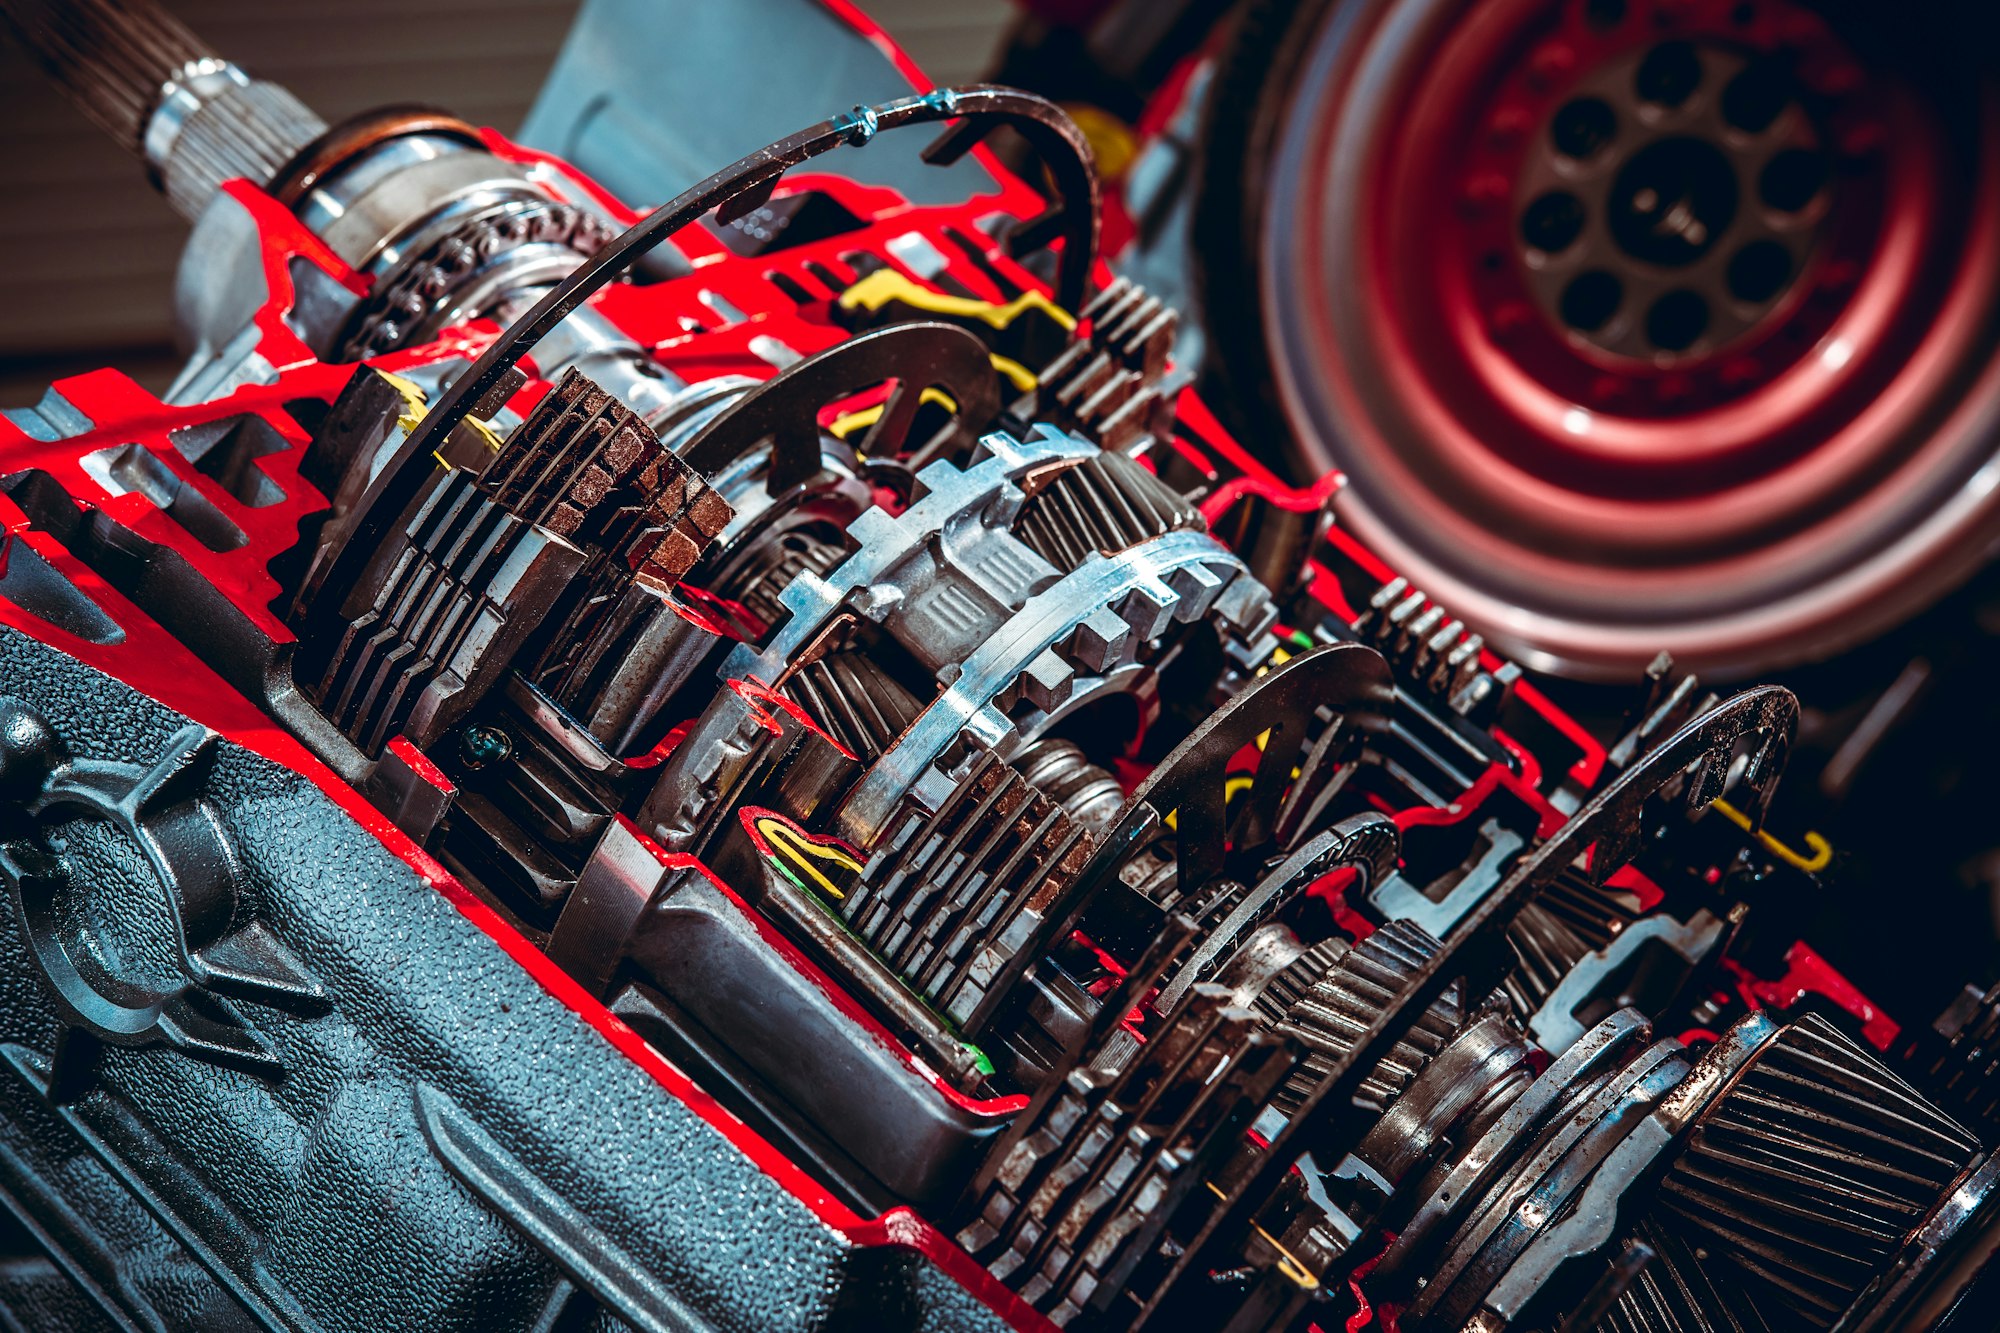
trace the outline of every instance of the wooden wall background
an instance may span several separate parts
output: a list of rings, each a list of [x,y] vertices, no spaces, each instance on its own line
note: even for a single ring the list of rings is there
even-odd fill
[[[144,181],[136,164],[62,99],[5,36],[0,36],[0,408],[33,402],[47,381],[104,364],[117,365],[159,389],[178,361],[171,344],[170,292],[185,225]],[[509,132],[517,130],[561,43],[579,0],[168,0],[193,29],[247,69],[286,84],[330,121],[387,102],[428,102]],[[1010,13],[1003,0],[862,0],[938,82],[964,82],[981,76]]]

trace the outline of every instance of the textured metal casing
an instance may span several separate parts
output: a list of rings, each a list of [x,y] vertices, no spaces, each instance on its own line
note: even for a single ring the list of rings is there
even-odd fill
[[[277,1082],[214,1067],[168,1049],[108,1050],[82,1097],[56,1108],[41,1093],[57,1024],[10,915],[0,936],[0,1199],[131,1327],[181,1329],[547,1328],[572,1278],[602,1275],[601,1303],[624,1304],[627,1325],[665,1329],[776,1329],[851,1326],[963,1329],[1001,1325],[968,1294],[908,1249],[854,1247],[835,1207],[816,1208],[724,1137],[692,1087],[670,1088],[519,964],[477,922],[302,776],[226,742],[207,792],[238,841],[256,916],[324,982],[332,1011],[309,1020],[255,1009],[287,1072]],[[79,757],[147,762],[186,719],[11,629],[0,629],[0,678],[45,714]],[[129,883],[141,874],[138,848],[75,837],[79,871]],[[48,1295],[47,1269],[25,1262],[0,1268],[0,1307],[35,1310]]]

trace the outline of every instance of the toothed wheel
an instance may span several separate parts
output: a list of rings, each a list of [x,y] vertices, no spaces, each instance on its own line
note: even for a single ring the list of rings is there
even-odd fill
[[[1333,971],[1352,947],[1345,939],[1334,938],[1311,946],[1269,979],[1253,1001],[1255,1007],[1275,1025],[1281,1023],[1310,990]]]
[[[853,932],[869,942],[909,985],[959,1024],[994,1006],[993,995],[1017,969],[1016,959],[1060,908],[1094,846],[1089,832],[1050,797],[990,753],[979,758],[940,810],[925,818],[912,818],[889,835],[840,909]]]
[[[1172,434],[1175,416],[1174,386],[1166,380],[1167,358],[1175,342],[1179,312],[1123,277],[1103,288],[1080,312],[1090,332],[1077,338],[1040,373],[1035,396],[1036,418],[1086,435],[1112,454],[1144,446],[1148,440],[1164,440]]]
[[[862,651],[835,651],[802,665],[786,681],[783,692],[794,700],[842,746],[866,763],[873,763],[888,749],[922,710],[921,703]]]
[[[1140,464],[1120,454],[1103,453],[1058,473],[1024,505],[1015,527],[1016,536],[1058,569],[1075,569],[1091,553],[1111,554],[1174,531],[1207,528],[1198,510]]]
[[[1684,1150],[1662,1181],[1659,1217],[1754,1291],[1785,1327],[1832,1328],[1911,1235],[1924,1225],[1979,1151],[1977,1139],[1818,1016],[1809,1016],[1780,1031],[1697,1123]]]
[[[1278,1108],[1291,1115],[1401,991],[1417,968],[1440,949],[1439,942],[1415,924],[1400,920],[1384,926],[1350,950],[1291,1006],[1280,1029],[1299,1039],[1307,1052],[1275,1098]],[[1464,1023],[1465,1011],[1457,986],[1433,1003],[1364,1082],[1356,1101],[1376,1111],[1386,1110]]]
[[[1637,1228],[1636,1239],[1647,1246],[1653,1256],[1609,1311],[1591,1326],[1591,1333],[1775,1333],[1773,1326],[1730,1281],[1719,1281],[1684,1240],[1648,1222]]]

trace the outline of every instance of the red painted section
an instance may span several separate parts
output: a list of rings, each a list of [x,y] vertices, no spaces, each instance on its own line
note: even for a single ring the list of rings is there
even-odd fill
[[[1879,1051],[1888,1052],[1895,1044],[1902,1028],[1804,941],[1795,943],[1786,954],[1786,973],[1774,980],[1755,978],[1740,968],[1732,968],[1738,974],[1738,989],[1746,1001],[1754,1007],[1773,1009],[1785,1015],[1815,996],[1848,1013],[1860,1026],[1864,1039]]]
[[[387,749],[405,762],[416,775],[439,792],[450,794],[457,790],[455,784],[417,747],[405,737],[399,735],[390,740]]]
[[[104,370],[60,382],[55,390],[93,424],[79,434],[50,443],[0,419],[0,453],[7,473],[44,470],[79,504],[187,560],[266,636],[282,645],[292,637],[271,607],[281,593],[268,564],[296,541],[300,522],[327,503],[297,472],[307,437],[283,406],[304,398],[330,404],[355,368],[320,363],[286,320],[295,302],[292,265],[310,264],[357,293],[367,285],[275,202],[243,181],[224,187],[249,213],[262,237],[268,300],[255,317],[260,353],[276,370],[275,383],[245,386],[217,402],[169,407],[118,372]],[[854,1244],[901,1245],[921,1251],[1019,1328],[1049,1326],[951,1241],[906,1209],[869,1219],[856,1214],[698,1087],[245,697],[0,494],[0,556],[24,541],[119,625],[121,641],[102,645],[68,634],[0,598],[0,619],[307,778],[438,891],[551,994]],[[859,231],[786,252],[771,262],[737,261],[697,227],[680,238],[698,268],[691,277],[647,287],[614,288],[599,304],[608,316],[660,350],[660,361],[691,379],[735,372],[767,377],[776,369],[749,349],[750,339],[767,335],[806,355],[846,337],[825,315],[837,293],[806,268],[813,262],[847,282],[856,276],[838,254],[860,250],[885,255],[887,239],[916,229],[947,255],[960,254],[945,227],[977,239],[975,219],[997,209],[1031,216],[1041,203],[1022,183],[1002,175],[1000,193],[950,209],[917,212],[890,192],[803,172],[786,189],[824,188],[869,224]],[[289,446],[254,463],[283,498],[260,508],[238,499],[174,448],[170,432],[247,413],[261,417]],[[82,461],[99,451],[130,446],[146,451],[175,492],[190,491],[243,533],[243,542],[216,552],[138,489],[102,484]],[[531,165],[553,192],[598,203],[624,222],[637,216],[565,165],[487,132],[486,144],[501,156]],[[427,346],[369,362],[391,372],[449,358],[475,356],[497,330],[478,325],[451,331]],[[851,1016],[893,1047],[894,1040],[765,922],[758,922],[765,939],[851,1009]],[[1022,1098],[968,1099],[930,1075],[943,1094],[983,1115],[1004,1116],[1020,1109]],[[826,301],[802,308],[770,280],[780,272]],[[1034,279],[997,252],[988,260],[1026,288]],[[514,405],[529,407],[549,386],[532,380]],[[959,261],[968,285],[986,285],[977,268]],[[759,688],[758,696],[798,714],[792,702]],[[444,779],[427,759],[411,750],[413,766]]]
[[[275,376],[211,403],[169,407],[121,374],[104,370],[61,382],[56,391],[92,424],[74,436],[47,443],[0,419],[0,472],[44,471],[84,509],[183,559],[260,632],[281,646],[292,639],[280,617],[281,588],[269,569],[327,502],[298,472],[307,437],[286,407],[301,400],[331,403],[355,368],[320,363],[289,324],[295,266],[311,266],[356,293],[367,286],[277,203],[237,181],[224,188],[261,232],[269,298],[256,317],[260,352]],[[899,1245],[920,1251],[1019,1328],[1048,1326],[946,1236],[904,1208],[871,1219],[855,1214],[662,1056],[210,667],[0,494],[0,561],[25,542],[121,628],[119,642],[95,643],[64,632],[0,598],[0,619],[304,776],[420,875],[556,999],[844,1236],[857,1245]],[[600,311],[688,380],[735,373],[766,379],[777,369],[756,350],[766,338],[805,356],[844,339],[827,308],[856,273],[842,256],[859,251],[893,262],[888,241],[915,232],[950,259],[949,273],[972,290],[1000,294],[960,247],[981,240],[977,219],[997,209],[1025,217],[1040,212],[1041,200],[1019,180],[1001,174],[998,193],[947,208],[914,209],[894,194],[829,175],[800,173],[782,188],[824,190],[864,221],[858,230],[757,260],[738,260],[698,226],[676,241],[696,267],[690,276],[645,286],[620,285],[596,300]],[[1267,503],[1296,513],[1324,509],[1343,482],[1334,475],[1305,490],[1286,487],[1236,443],[1192,393],[1181,395],[1182,455],[1218,478],[1202,509],[1218,521],[1240,504]],[[260,417],[287,445],[253,463],[280,495],[272,504],[252,504],[201,470],[175,446],[174,431],[241,415]],[[1502,790],[1535,809],[1544,835],[1560,825],[1539,757],[1506,736],[1521,773],[1497,764],[1447,809],[1392,811],[1405,829],[1472,819],[1483,802]],[[663,864],[690,866],[717,882],[779,953],[826,991],[863,1028],[916,1063],[857,1003],[704,866],[653,847]],[[533,170],[553,192],[598,205],[627,223],[636,215],[569,167],[488,132],[488,148]],[[1871,1040],[1887,1021],[1802,945],[1785,980],[1752,986],[1761,1003],[1810,990],[1870,1009]],[[451,329],[432,344],[370,362],[388,372],[478,353],[496,333],[490,324]],[[1578,725],[1525,685],[1516,695],[1582,752],[1566,776],[1588,784],[1604,769],[1604,750]],[[176,506],[185,495],[243,535],[241,542],[206,542],[147,493]],[[913,65],[845,0],[823,0],[921,84]],[[1391,574],[1373,555],[1335,528],[1328,554],[1380,580]],[[1010,1115],[1024,1099],[970,1100],[926,1070],[941,1094],[982,1115]],[[809,722],[793,702],[753,682],[734,683],[745,696]],[[1024,289],[1040,286],[1020,265],[982,244],[983,259]],[[1349,614],[1334,573],[1318,567],[1310,585],[1328,606]],[[391,744],[425,778],[448,790],[449,781],[400,737]],[[676,731],[633,765],[659,764],[682,737]],[[531,405],[549,386],[532,379],[514,405]]]

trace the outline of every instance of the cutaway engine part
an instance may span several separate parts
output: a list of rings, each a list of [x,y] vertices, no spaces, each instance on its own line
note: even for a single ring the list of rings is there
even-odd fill
[[[1315,1086],[1326,1078],[1357,1036],[1366,1031],[1387,998],[1398,991],[1410,965],[1431,955],[1439,945],[1420,928],[1393,921],[1350,950],[1284,1010],[1282,1022],[1308,1051],[1277,1102],[1280,1109],[1296,1110]],[[1464,1007],[1458,995],[1449,992],[1433,1004],[1363,1084],[1360,1097],[1376,1110],[1385,1110],[1465,1022]]]
[[[204,207],[182,283],[195,358],[163,402],[112,373],[74,378],[0,422],[0,869],[15,910],[0,928],[0,1201],[54,1260],[0,1264],[0,1313],[65,1280],[118,1327],[799,1328],[891,1323],[986,1330],[1354,1327],[1364,1298],[1408,1330],[1987,1327],[1993,1166],[1953,1116],[1984,1098],[1978,1013],[1912,1091],[1885,1068],[1883,1016],[1791,932],[1777,901],[1821,871],[1765,828],[1799,704],[1775,687],[1718,699],[1661,677],[1608,745],[1325,516],[1338,487],[1288,489],[1216,426],[1167,359],[1180,316],[1126,280],[1093,292],[1098,192],[1081,132],[1039,98],[981,86],[852,109],[746,157],[641,218],[552,159],[434,113],[383,111],[329,130],[277,102]],[[74,78],[122,130],[182,115],[180,149],[263,104],[219,69],[213,109],[138,83],[207,53],[153,11],[87,4],[75,22],[130,31]],[[1046,160],[1040,188],[1000,175],[994,196],[924,207],[805,163],[911,125],[942,130],[926,157],[947,166],[1008,126]],[[123,1236],[179,1278],[169,1302],[118,1258]],[[393,1283],[329,1272],[323,1255],[381,1255]]]

